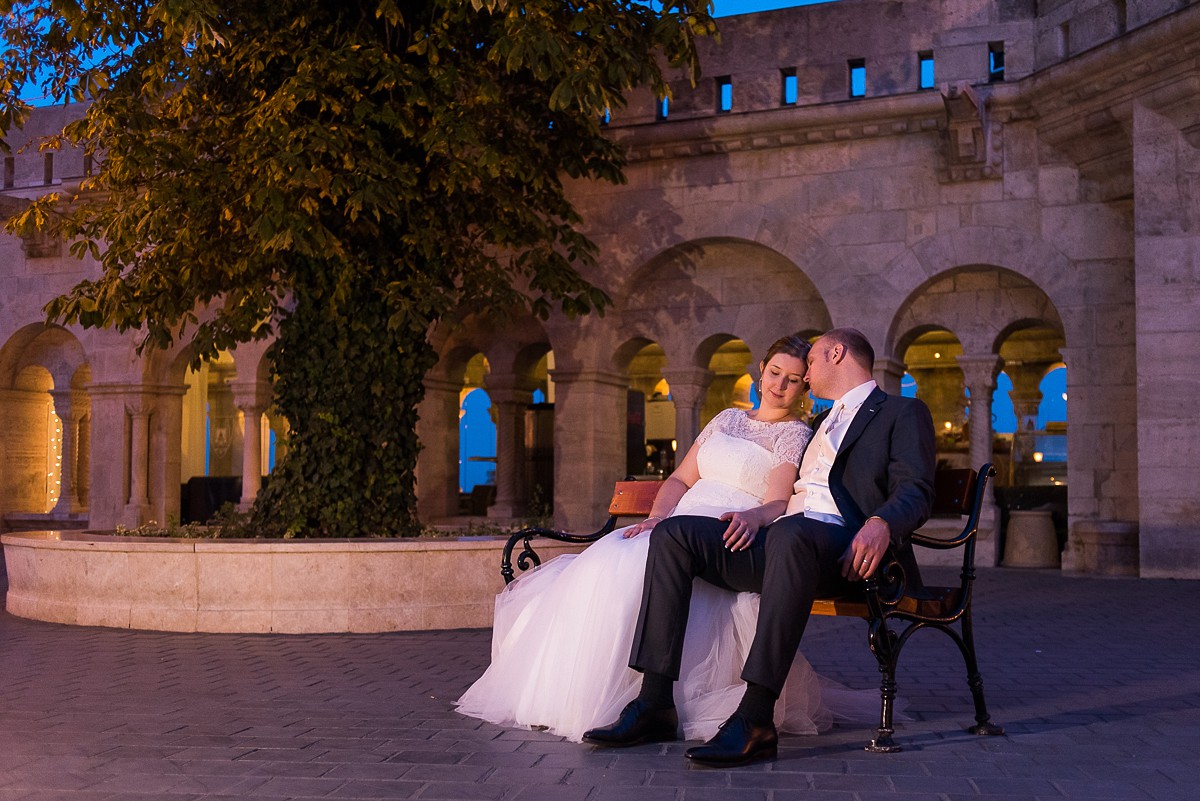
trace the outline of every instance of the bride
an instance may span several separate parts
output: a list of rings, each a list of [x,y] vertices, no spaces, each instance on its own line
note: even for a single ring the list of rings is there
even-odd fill
[[[457,702],[458,712],[504,726],[541,728],[578,742],[586,730],[614,719],[638,691],[641,675],[627,666],[641,596],[649,533],[662,518],[674,514],[706,515],[729,521],[724,541],[731,550],[749,547],[759,529],[785,512],[803,451],[813,432],[799,417],[809,344],[797,334],[775,341],[760,364],[760,407],[754,410],[725,409],[705,427],[678,467],[661,486],[647,520],[613,532],[578,554],[558,557],[517,579],[496,597],[491,665]],[[692,598],[680,677],[674,693],[685,739],[708,739],[736,707],[745,687],[739,674],[753,636],[758,610],[758,594],[736,594],[697,580]],[[776,708],[779,730],[808,735],[829,727],[834,717],[822,700],[823,682],[799,653]]]

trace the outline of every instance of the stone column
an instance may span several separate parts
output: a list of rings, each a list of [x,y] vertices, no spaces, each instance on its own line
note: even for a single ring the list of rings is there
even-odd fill
[[[700,415],[707,390],[714,377],[712,371],[702,368],[663,370],[663,377],[668,383],[676,412],[676,465],[683,458],[700,432]]]
[[[487,510],[488,517],[507,519],[518,518],[524,514],[527,495],[525,484],[525,412],[532,400],[533,384],[522,377],[492,373],[485,380],[485,387],[497,412],[496,501]]]
[[[243,415],[242,452],[242,491],[239,507],[243,511],[249,509],[261,487],[262,469],[262,417],[271,401],[271,385],[263,381],[250,381],[229,383],[235,406]]]
[[[89,434],[86,439],[90,451],[102,456],[88,462],[88,526],[101,530],[112,529],[120,525],[128,525],[126,510],[130,496],[129,487],[130,470],[129,451],[130,417],[128,409],[129,399],[138,397],[137,387],[121,383],[92,383],[88,388],[90,407],[88,421]]]
[[[902,380],[907,368],[905,362],[885,357],[877,357],[873,367],[873,373],[878,386],[889,394],[900,395]]]
[[[626,428],[628,377],[619,373],[595,370],[573,370],[557,368],[551,373],[556,386],[554,431],[555,465],[555,525],[570,531],[591,532],[598,526],[611,497],[614,482],[624,477],[626,470]]]
[[[92,418],[90,408],[81,412],[77,423],[75,480],[76,484],[76,499],[79,505],[81,513],[89,511],[90,485],[90,466]]]
[[[969,437],[969,451],[971,466],[977,470],[984,463],[992,461],[993,453],[993,436],[991,409],[997,378],[1001,365],[1001,360],[996,354],[964,354],[955,358],[964,373],[964,383],[970,394]]]
[[[993,460],[993,432],[991,416],[992,401],[996,385],[996,379],[1001,367],[1001,359],[994,353],[958,355],[956,360],[963,373],[965,384],[970,394],[969,437],[969,452],[970,466],[977,470],[984,464]],[[998,510],[994,500],[993,485],[989,484],[981,515],[977,546],[977,564],[992,566],[999,564]]]
[[[1136,394],[1110,392],[1113,413],[1115,443],[1108,480],[1110,501],[1101,504],[1103,519],[1132,523],[1136,513],[1136,531],[1126,525],[1126,542],[1135,538],[1139,552],[1138,574],[1142,577],[1200,579],[1200,540],[1196,528],[1196,511],[1200,506],[1200,484],[1195,477],[1195,457],[1200,451],[1200,432],[1195,419],[1195,376],[1200,375],[1200,317],[1195,312],[1200,303],[1200,160],[1195,75],[1159,87],[1134,101],[1132,133],[1135,286],[1132,293],[1136,333],[1120,338],[1135,343],[1135,359],[1129,360],[1120,352],[1110,357],[1136,369]],[[1136,482],[1136,493],[1115,487]]]
[[[79,464],[78,460],[80,429],[80,423],[85,411],[78,402],[86,399],[79,397],[80,393],[67,389],[51,391],[55,412],[62,424],[62,434],[60,472],[60,492],[55,506],[50,513],[57,517],[63,517],[83,512],[83,507],[79,499]]]
[[[422,448],[418,456],[416,476],[416,486],[419,518],[427,524],[441,518],[458,515],[459,483],[459,422],[461,382],[427,376],[424,381],[425,395],[419,407],[417,431]]]
[[[123,515],[125,526],[136,527],[147,522],[150,506],[148,490],[149,422],[150,414],[146,401],[141,396],[126,400],[125,408],[130,425],[129,478],[129,494]]]

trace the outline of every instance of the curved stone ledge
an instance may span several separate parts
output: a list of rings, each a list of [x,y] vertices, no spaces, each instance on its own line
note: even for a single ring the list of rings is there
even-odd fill
[[[503,538],[303,540],[197,540],[113,536],[70,531],[6,533],[2,540],[9,582],[7,609],[13,615],[56,623],[183,632],[275,633],[373,632],[486,627],[491,626],[494,595],[504,586],[498,571]],[[543,560],[579,547],[547,541],[538,545]]]

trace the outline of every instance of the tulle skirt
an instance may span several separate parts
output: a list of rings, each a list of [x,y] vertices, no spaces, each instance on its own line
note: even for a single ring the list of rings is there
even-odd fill
[[[559,556],[512,582],[496,599],[491,665],[457,702],[458,712],[503,726],[545,729],[578,742],[586,730],[613,722],[640,688],[640,674],[627,667],[641,598],[649,534],[625,540],[618,530],[591,545],[582,554]],[[697,579],[693,590],[679,682],[675,686],[675,698],[685,739],[709,739],[734,710],[746,688],[739,675],[755,631],[759,595],[729,592]],[[835,718],[869,722],[878,708],[877,692],[849,690],[818,676],[803,655],[798,653],[775,713],[779,730],[799,734],[813,734],[831,727]]]

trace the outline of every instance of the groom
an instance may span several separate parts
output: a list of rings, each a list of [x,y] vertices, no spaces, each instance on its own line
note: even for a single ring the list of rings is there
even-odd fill
[[[836,400],[830,412],[817,418],[815,434],[807,446],[786,515],[760,531],[748,549],[730,550],[722,540],[727,521],[681,515],[660,522],[651,535],[643,597],[629,665],[643,674],[641,691],[613,724],[586,732],[583,740],[596,745],[618,747],[677,739],[678,720],[673,699],[673,683],[678,679],[693,578],[697,576],[725,589],[762,593],[756,632],[741,676],[748,686],[738,708],[710,741],[685,752],[691,762],[714,766],[730,766],[775,757],[778,748],[773,712],[817,595],[838,592],[875,571],[890,545],[912,583],[919,581],[908,535],[927,520],[933,495],[935,437],[929,409],[920,401],[883,393],[871,378],[875,354],[866,338],[853,328],[829,330],[815,342],[809,354],[806,378],[815,396]]]

